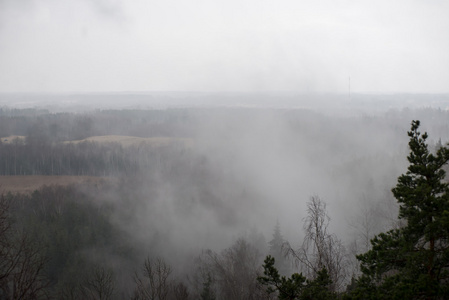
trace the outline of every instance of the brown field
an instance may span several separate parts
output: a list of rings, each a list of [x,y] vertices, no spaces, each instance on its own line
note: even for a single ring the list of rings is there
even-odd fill
[[[94,136],[86,138],[87,139],[68,141],[63,143],[78,143],[88,141],[88,142],[107,143],[120,143],[123,147],[137,146],[141,144],[145,144],[154,147],[166,146],[171,144],[178,143],[188,148],[192,147],[194,143],[192,138],[180,138],[160,137],[156,137],[146,138],[129,136],[111,135],[106,135],[104,136]],[[1,138],[1,142],[6,143],[12,143],[14,140],[25,141],[26,136],[9,136]]]
[[[104,182],[112,182],[117,179],[109,177],[85,176],[54,176],[35,175],[31,176],[0,176],[0,194],[9,192],[16,193],[31,193],[44,185],[59,185],[82,184],[100,184]],[[64,143],[78,143],[86,141],[101,143],[109,143],[113,142],[118,143],[125,147],[136,146],[143,144],[155,147],[167,146],[171,144],[178,143],[187,148],[191,148],[193,145],[193,139],[185,138],[178,138],[160,137],[146,138],[127,136],[107,135],[105,136],[94,136],[82,140],[68,141]],[[1,142],[6,143],[11,143],[17,139],[22,141],[26,138],[23,136],[10,136],[8,137],[1,138]]]
[[[109,135],[103,136],[95,136],[87,138],[82,140],[68,141],[65,143],[78,143],[86,141],[92,142],[103,143],[109,143],[113,142],[118,143],[125,147],[133,146],[137,146],[141,144],[144,144],[155,147],[166,146],[175,143],[179,143],[187,147],[193,147],[193,139],[187,138],[181,138],[159,137],[145,138],[129,136]]]
[[[0,193],[5,193],[9,192],[14,193],[31,193],[35,190],[45,185],[64,185],[64,186],[72,184],[100,184],[106,182],[110,182],[116,180],[115,178],[107,177],[85,176],[50,176],[37,175],[33,176],[0,176]]]
[[[22,136],[12,135],[14,136],[10,136],[1,138],[1,142],[4,143],[10,144],[11,143],[15,140],[18,140],[22,142],[25,141],[26,136]]]

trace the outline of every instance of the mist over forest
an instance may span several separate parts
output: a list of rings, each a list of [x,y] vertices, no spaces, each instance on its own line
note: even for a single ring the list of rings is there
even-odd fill
[[[449,1],[398,0],[394,1],[301,0],[269,1],[252,0],[204,1],[90,0],[68,1],[42,0],[0,0],[0,300],[18,299],[247,300],[308,300],[449,299],[449,181],[447,176],[449,157]]]
[[[6,228],[15,228],[1,249],[15,248],[19,262],[26,253],[40,263],[39,276],[33,281],[34,293],[27,294],[29,299],[45,297],[66,299],[207,299],[206,294],[217,299],[272,299],[257,282],[265,257],[290,245],[293,249],[300,248],[307,236],[304,227],[311,203],[324,204],[329,224],[326,231],[338,245],[344,262],[334,281],[333,289],[340,297],[360,271],[355,255],[369,251],[369,240],[379,233],[403,226],[397,218],[399,206],[391,191],[400,175],[406,173],[410,123],[420,119],[422,132],[429,132],[429,150],[434,151],[449,141],[449,98],[444,95],[398,95],[395,102],[392,95],[315,96],[309,99],[304,96],[265,94],[258,103],[258,95],[216,95],[219,99],[208,99],[206,94],[160,94],[142,96],[114,95],[108,108],[109,95],[23,95],[2,94],[0,113],[0,191],[8,222]],[[145,292],[157,290],[146,282],[145,272],[153,263],[170,275],[166,285],[159,284],[158,296],[145,298]],[[284,265],[276,265],[286,276],[302,271],[293,257],[275,256],[285,261]],[[1,297],[8,299],[13,285],[26,286],[11,272],[2,282]],[[104,297],[99,297],[97,283],[102,280],[112,285]],[[40,250],[31,256],[29,249]],[[0,264],[2,273],[8,267]]]

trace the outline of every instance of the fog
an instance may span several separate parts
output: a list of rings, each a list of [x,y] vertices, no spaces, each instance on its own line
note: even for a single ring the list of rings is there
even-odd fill
[[[176,0],[160,3],[145,1],[55,1],[1,0],[0,8],[0,92],[69,92],[197,91],[228,92],[293,91],[307,93],[347,93],[350,85],[353,92],[364,93],[447,93],[449,43],[447,39],[449,24],[446,14],[449,8],[446,1],[423,2],[419,1],[356,1],[284,1],[280,3],[250,0],[221,3],[206,1],[187,2]]]
[[[131,274],[146,257],[161,257],[177,269],[175,273],[194,290],[192,280],[198,259],[208,249],[220,254],[242,238],[258,250],[257,267],[267,253],[275,224],[279,222],[284,239],[297,248],[305,237],[303,226],[310,197],[318,197],[326,203],[330,222],[329,232],[342,241],[350,262],[355,254],[368,249],[367,241],[377,233],[396,227],[398,206],[390,191],[407,168],[408,132],[411,120],[422,120],[422,130],[430,133],[429,143],[432,149],[449,141],[448,96],[407,94],[389,95],[332,95],[220,93],[160,93],[150,94],[1,94],[0,124],[2,140],[0,162],[1,175],[97,176],[106,183],[79,183],[75,187],[86,205],[94,205],[113,229],[101,239],[110,237],[111,245],[87,244],[74,252],[91,264],[102,263],[116,272],[122,295],[131,293],[133,284]],[[49,195],[38,207],[38,211],[57,203],[64,203],[74,191],[49,193],[44,190],[31,196]],[[62,217],[71,210],[57,204],[55,210]],[[50,176],[41,183],[52,185]],[[124,143],[119,137],[137,141]],[[118,250],[123,248],[128,249],[125,256]],[[12,136],[24,136],[23,142]],[[350,277],[341,280],[346,285]]]
[[[159,3],[140,0],[22,1],[0,0],[0,176],[0,194],[12,201],[17,228],[28,230],[44,243],[51,262],[46,274],[52,280],[50,292],[61,297],[66,288],[83,285],[72,278],[83,278],[97,264],[110,268],[117,277],[117,299],[131,296],[143,259],[160,257],[174,267],[177,280],[187,286],[192,296],[198,298],[215,262],[232,258],[229,251],[245,240],[254,255],[252,283],[260,273],[264,257],[269,253],[275,227],[278,223],[286,243],[299,248],[305,237],[303,225],[308,215],[308,202],[314,197],[326,202],[330,234],[340,242],[346,259],[343,286],[360,272],[354,256],[369,249],[369,239],[379,232],[398,227],[398,205],[391,192],[399,176],[406,171],[410,122],[420,120],[432,150],[449,142],[449,17],[449,2],[394,1],[285,1],[274,4],[268,1],[166,1]],[[28,176],[40,181],[34,192],[27,191],[25,184],[12,187],[22,193],[9,193],[9,179]],[[219,287],[217,271],[214,280],[218,299],[227,299],[229,287]],[[67,178],[67,184],[55,184],[54,176]],[[287,272],[301,271],[290,262]],[[70,245],[69,236],[79,243]]]

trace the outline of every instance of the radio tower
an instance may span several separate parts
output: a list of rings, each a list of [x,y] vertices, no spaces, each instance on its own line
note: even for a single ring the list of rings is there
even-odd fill
[[[351,84],[350,75],[348,78],[348,92],[349,100],[351,100]]]

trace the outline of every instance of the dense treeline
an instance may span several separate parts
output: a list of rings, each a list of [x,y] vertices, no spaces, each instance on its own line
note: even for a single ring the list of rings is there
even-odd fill
[[[47,142],[78,140],[92,136],[107,135],[125,135],[141,137],[195,137],[199,127],[210,126],[213,120],[222,127],[236,125],[240,126],[250,119],[272,114],[280,116],[298,130],[308,129],[310,134],[314,134],[314,130],[319,130],[320,126],[313,128],[311,124],[317,125],[332,121],[326,116],[305,109],[287,110],[231,108],[212,109],[190,108],[158,110],[99,110],[80,113],[52,113],[48,110],[36,109],[15,109],[4,107],[0,109],[0,137],[5,137],[13,135],[26,136],[36,141]],[[412,119],[419,115],[421,121],[426,124],[437,136],[446,137],[449,128],[448,111],[426,108],[412,110],[404,108],[401,112],[393,109],[380,118],[367,115],[363,117],[366,121],[381,126],[384,121],[388,124],[390,130],[396,130],[403,127]],[[335,118],[335,122],[347,123],[351,126],[360,121],[356,118]]]
[[[122,274],[130,275],[125,269],[119,272],[120,268],[126,268],[134,266],[133,259],[136,259],[131,243],[127,243],[124,235],[118,228],[113,226],[110,219],[113,208],[104,202],[99,203],[101,195],[93,192],[94,187],[84,187],[83,189],[73,186],[64,187],[60,186],[47,186],[35,191],[32,195],[15,194],[2,195],[2,203],[8,206],[8,210],[11,215],[11,232],[19,231],[25,233],[27,237],[27,243],[33,244],[37,251],[39,256],[45,263],[36,270],[31,270],[39,273],[42,284],[45,288],[45,295],[53,299],[70,299],[69,295],[77,295],[75,299],[82,299],[79,288],[87,284],[85,280],[91,280],[95,270],[114,273],[117,296],[121,295],[117,299],[124,297],[123,293],[127,291],[124,286],[129,284],[129,280],[125,276],[124,283]],[[23,270],[14,268],[9,273],[4,269],[0,270],[5,278],[0,283],[0,291],[3,299],[16,299],[17,291],[10,289],[17,285],[18,275]],[[22,298],[34,299],[35,295],[31,294]],[[2,251],[3,259],[7,258],[6,251]],[[10,238],[5,232],[3,238]],[[92,195],[96,195],[96,199],[92,199]]]
[[[216,295],[217,299],[263,299],[263,293],[256,281],[262,258],[263,241],[257,241],[257,236],[238,239],[232,246],[220,253],[209,250],[197,255],[193,262],[187,264],[192,269],[182,272],[182,264],[176,268],[169,264],[171,257],[161,258],[151,245],[157,242],[157,238],[148,244],[136,241],[117,226],[116,219],[121,218],[129,223],[135,215],[129,211],[129,203],[136,209],[142,209],[143,199],[136,199],[132,204],[124,197],[125,203],[116,203],[110,202],[112,194],[125,193],[126,183],[122,182],[117,186],[111,186],[106,183],[101,186],[45,186],[30,195],[18,194],[2,194],[1,200],[0,220],[7,225],[1,227],[0,233],[2,241],[15,240],[16,232],[23,232],[23,243],[34,249],[33,256],[28,253],[21,253],[21,259],[29,262],[25,269],[15,265],[11,268],[0,263],[0,294],[3,299],[39,299],[43,298],[60,299],[196,299],[201,298],[207,293]],[[34,289],[30,290],[20,285],[20,278],[28,275],[35,272],[37,277],[33,278]],[[2,261],[15,260],[9,257],[9,245],[1,244],[0,249],[0,257]]]
[[[67,141],[80,140],[91,136],[108,135],[127,135],[145,137],[157,137],[182,136],[187,126],[185,122],[185,113],[176,111],[149,111],[145,112],[133,111],[104,111],[80,115],[65,113],[52,114],[44,110],[27,109],[23,110],[8,109],[2,108],[0,112],[0,137],[17,136],[25,136],[25,138],[11,138],[4,142],[0,142],[0,175],[80,175],[103,176],[116,176],[140,172],[149,168],[156,168],[160,161],[177,155],[176,152],[187,151],[182,143],[173,142],[168,145],[156,147],[143,143],[128,147],[124,147],[118,143],[111,142],[107,143],[83,142],[70,143]]]
[[[370,150],[376,141],[369,138],[372,131],[379,129],[392,132],[400,132],[401,128],[408,118],[418,113],[414,111],[389,112],[384,123],[382,119],[366,118],[367,133],[354,132],[359,135],[351,141],[340,133],[345,130],[352,131],[358,127],[358,119],[340,119],[328,120],[322,115],[304,110],[289,111],[280,110],[276,111],[237,109],[222,110],[214,109],[179,109],[138,111],[140,110],[105,110],[79,114],[71,113],[51,113],[47,110],[33,109],[18,109],[0,108],[0,137],[16,136],[25,136],[25,139],[13,138],[0,144],[0,175],[73,175],[116,176],[120,174],[127,174],[153,168],[163,159],[161,153],[187,151],[182,145],[172,145],[161,149],[140,145],[126,148],[116,143],[102,144],[90,142],[74,143],[66,143],[67,141],[80,140],[91,136],[110,135],[123,135],[141,137],[184,137],[195,138],[200,134],[209,139],[228,141],[235,139],[234,133],[247,131],[246,123],[248,119],[282,119],[293,133],[294,138],[312,141],[311,146],[305,145],[298,146],[310,152],[311,159],[322,159],[326,154],[321,150],[330,145],[334,149],[349,157],[358,156],[356,149],[366,147],[362,151]],[[424,119],[432,119],[433,131],[442,136],[447,135],[449,125],[447,112],[424,109],[418,112]],[[212,137],[209,133],[204,134],[204,127],[216,132]],[[350,166],[346,163],[343,167],[343,173]],[[354,144],[354,140],[358,140],[360,144]],[[166,154],[165,159],[173,159]],[[360,162],[353,162],[355,166]]]
[[[44,143],[24,142],[17,139],[7,143],[0,143],[0,175],[79,175],[108,176],[121,174],[125,174],[139,170],[139,164],[134,153],[140,149],[125,150],[119,143],[113,143],[105,145],[91,142],[73,143]]]
[[[42,272],[48,282],[48,292],[60,294],[74,290],[98,267],[109,269],[120,267],[109,264],[105,259],[115,259],[132,266],[133,253],[132,244],[125,244],[123,234],[111,224],[110,220],[112,207],[103,202],[99,204],[99,194],[96,200],[92,199],[92,193],[72,186],[65,187],[59,186],[46,186],[30,195],[8,195],[4,196],[9,203],[18,227],[23,228],[32,238],[41,245],[41,255],[47,259]]]
[[[156,137],[160,136],[173,137],[180,137],[191,136],[195,125],[192,119],[192,112],[186,109],[158,110],[148,110],[144,111],[134,110],[105,110],[82,113],[51,113],[47,110],[33,109],[18,109],[0,108],[0,137],[5,137],[13,135],[26,136],[35,142],[40,143],[80,140],[91,136],[106,135],[126,135],[142,137]]]

